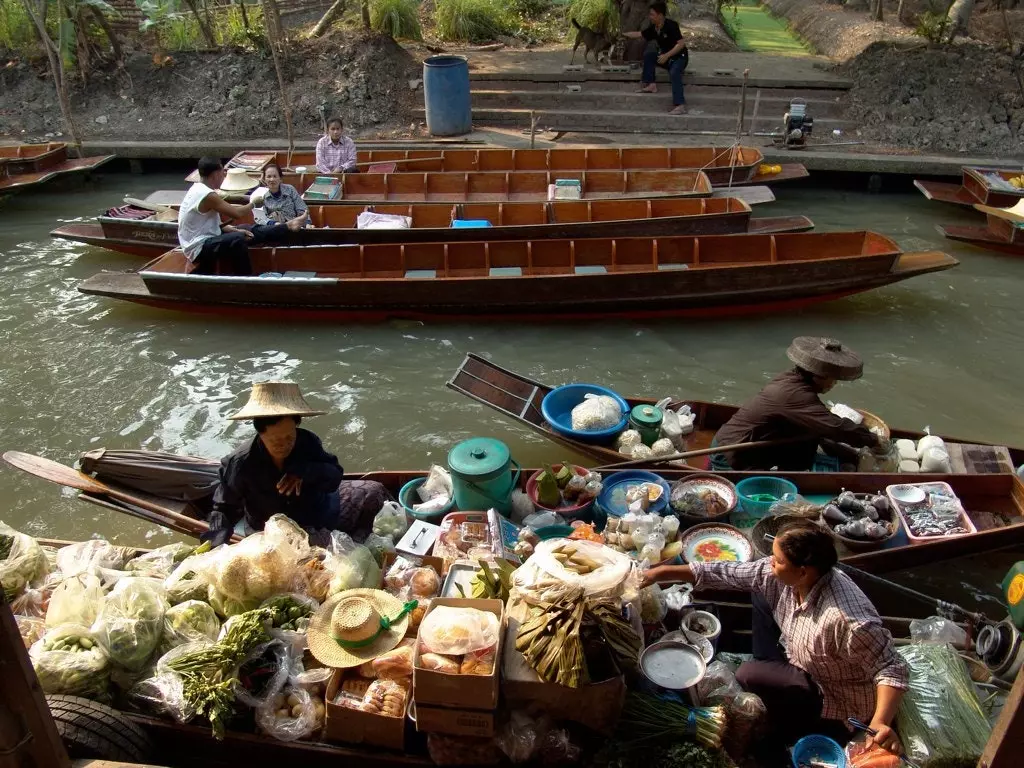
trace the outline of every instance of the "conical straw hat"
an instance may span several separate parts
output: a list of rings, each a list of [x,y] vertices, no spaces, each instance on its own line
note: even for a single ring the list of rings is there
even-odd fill
[[[787,351],[788,358],[801,368],[819,376],[847,381],[851,381],[861,377],[863,370],[863,363],[858,354],[835,339],[805,336],[795,338]]]
[[[245,169],[239,168],[228,168],[225,177],[219,188],[225,191],[247,191],[259,185],[260,180],[248,174]]]
[[[1011,208],[997,208],[980,204],[975,204],[974,208],[981,212],[994,215],[1000,218],[1019,223],[1024,223],[1024,199],[1021,199],[1016,205]]]
[[[228,418],[232,420],[248,420],[261,417],[298,416],[303,417],[327,414],[327,411],[315,410],[305,401],[297,384],[290,382],[258,382],[253,384],[249,399],[244,407]]]

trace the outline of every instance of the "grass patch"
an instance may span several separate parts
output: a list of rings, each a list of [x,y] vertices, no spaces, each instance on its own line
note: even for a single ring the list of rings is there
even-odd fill
[[[471,42],[488,42],[508,33],[511,25],[504,8],[497,0],[438,0],[435,13],[436,32],[440,39],[448,41]]]
[[[754,52],[800,56],[805,56],[811,53],[810,47],[789,29],[787,22],[770,14],[757,0],[738,0],[720,7],[720,17],[723,25],[741,50]]]
[[[234,5],[218,9],[211,14],[212,33],[219,46],[253,47],[253,40],[251,35],[260,36],[264,34],[262,9],[258,6],[246,5],[246,14],[251,28],[247,32],[239,7]],[[202,33],[195,15],[189,12],[171,14],[152,26],[162,49],[168,51],[187,51],[207,48],[208,44]]]
[[[603,31],[615,35],[619,30],[619,12],[614,0],[573,0],[569,3],[566,15],[567,22],[574,18],[582,25],[599,32]],[[571,28],[568,35],[571,40],[575,38],[575,29]]]
[[[0,0],[0,48],[23,55],[30,55],[38,49],[32,23],[20,0]]]
[[[418,5],[417,0],[371,0],[370,9],[371,28],[378,32],[389,34],[392,38],[422,40],[422,32],[418,16]]]

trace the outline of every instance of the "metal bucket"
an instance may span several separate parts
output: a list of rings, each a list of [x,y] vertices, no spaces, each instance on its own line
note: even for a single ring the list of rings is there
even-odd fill
[[[649,691],[657,695],[669,692],[677,695],[686,703],[696,706],[700,705],[697,687],[706,672],[706,663],[700,651],[689,644],[673,641],[661,641],[648,646],[640,655],[639,666],[641,673],[641,685]]]

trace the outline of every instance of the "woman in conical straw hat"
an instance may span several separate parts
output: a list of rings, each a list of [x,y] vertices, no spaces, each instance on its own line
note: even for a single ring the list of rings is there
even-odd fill
[[[370,532],[374,516],[391,496],[381,484],[371,481],[343,481],[343,470],[336,457],[325,450],[319,438],[309,430],[299,428],[303,418],[322,415],[327,411],[313,409],[304,399],[297,384],[289,382],[260,382],[254,384],[245,406],[228,418],[235,420],[252,420],[257,435],[221,460],[220,483],[215,491],[209,531],[204,537],[216,545],[227,541],[238,522],[244,519],[247,531],[261,530],[271,515],[282,513],[309,531],[314,542],[326,544],[330,530],[342,530],[360,541]]]
[[[795,366],[772,379],[758,395],[741,407],[717,433],[711,445],[732,445],[745,442],[797,438],[796,442],[773,448],[754,449],[711,455],[711,468],[719,471],[736,470],[765,471],[777,466],[780,470],[805,471],[812,469],[819,443],[831,441],[857,447],[882,448],[884,440],[873,433],[865,426],[833,414],[818,396],[831,390],[838,381],[851,381],[862,377],[863,363],[858,354],[835,339],[805,336],[794,339],[786,353]]]

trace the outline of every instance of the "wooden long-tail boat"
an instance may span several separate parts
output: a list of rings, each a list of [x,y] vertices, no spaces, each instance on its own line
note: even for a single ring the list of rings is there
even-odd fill
[[[762,151],[754,147],[659,147],[622,147],[529,149],[484,148],[478,149],[363,150],[357,153],[357,161],[364,171],[393,173],[414,172],[492,172],[614,170],[700,170],[705,172],[715,186],[765,184],[808,177],[807,169],[800,163],[782,164],[776,174],[761,167],[766,163]],[[226,165],[259,173],[272,161],[288,171],[316,170],[315,152],[305,151],[294,152],[246,150],[235,155]],[[194,171],[186,180],[197,181],[199,176]]]
[[[786,309],[836,298],[954,266],[959,262],[940,252],[902,253],[894,241],[872,232],[825,233],[607,239],[363,245],[253,250],[253,276],[199,275],[180,250],[173,250],[135,271],[99,273],[78,285],[81,292],[159,307],[225,313],[268,314],[272,317],[354,319],[418,318],[468,318],[474,321],[505,317],[523,319],[691,316],[709,317]]]
[[[453,205],[425,203],[405,205],[349,206],[311,205],[309,213],[313,227],[296,234],[290,245],[323,245],[363,243],[463,242],[481,240],[535,240],[551,238],[582,238],[797,232],[812,229],[814,224],[805,215],[751,219],[751,206],[736,198],[682,198],[678,199],[565,201],[526,203],[476,203]],[[149,211],[132,205],[110,210],[95,223],[68,223],[51,232],[51,236],[152,259],[177,246],[177,214],[173,211]],[[412,225],[406,229],[357,229],[357,218],[364,211],[409,217]],[[454,228],[455,220],[486,221],[492,226],[484,228]]]
[[[66,143],[0,145],[0,193],[20,191],[45,182],[58,176],[92,170],[114,159],[113,155],[68,159]]]
[[[606,464],[621,462],[627,460],[611,446],[588,444],[560,434],[552,429],[545,420],[541,410],[542,401],[553,387],[501,367],[478,355],[469,353],[447,383],[448,387],[499,412],[536,433],[579,454]],[[1009,448],[953,437],[945,437],[954,472],[963,474],[1012,473],[1015,467],[1024,464],[1024,448]],[[738,410],[737,406],[693,400],[678,400],[675,405],[686,403],[696,415],[693,432],[686,438],[688,451],[709,448],[714,435]],[[920,439],[925,433],[909,430],[891,429],[892,438]],[[656,403],[654,398],[631,397],[626,399],[630,406]],[[790,473],[804,478],[797,483],[812,482],[809,477],[819,473]],[[693,467],[704,469],[707,458],[693,459]],[[756,475],[764,472],[737,473],[737,475]]]
[[[1024,189],[1014,187],[1009,183],[1010,179],[1024,175],[1024,170],[1018,169],[963,166],[961,184],[923,180],[915,180],[914,184],[924,195],[927,199],[970,207],[980,204],[996,207],[1011,207],[1024,198]]]
[[[974,206],[982,210],[986,217],[986,226],[948,225],[937,225],[937,230],[949,239],[967,243],[985,249],[1016,256],[1024,256],[1024,216],[1008,210],[980,205]],[[1018,208],[1024,207],[1024,199],[1018,203]]]

